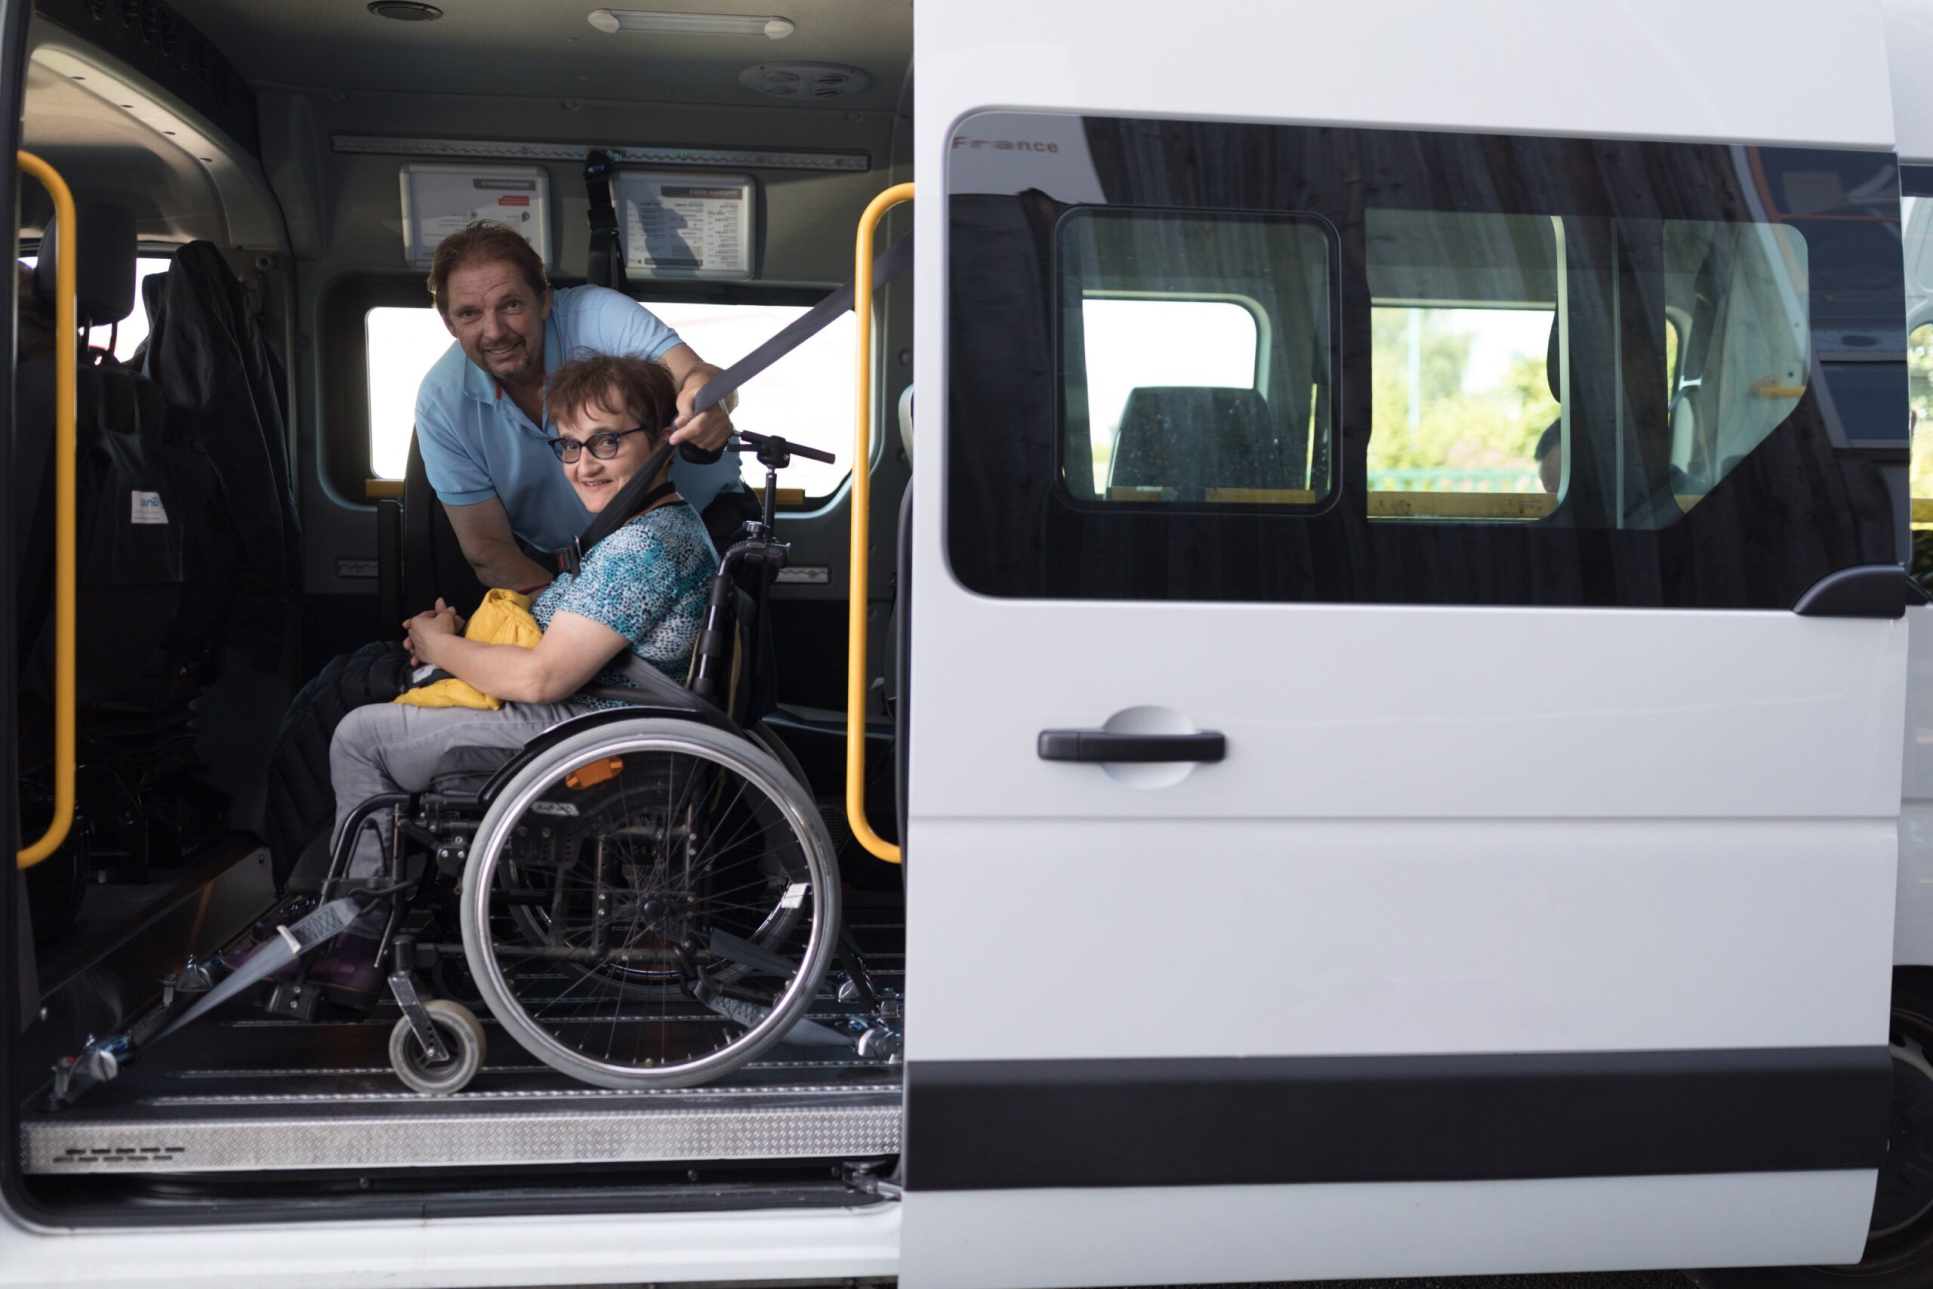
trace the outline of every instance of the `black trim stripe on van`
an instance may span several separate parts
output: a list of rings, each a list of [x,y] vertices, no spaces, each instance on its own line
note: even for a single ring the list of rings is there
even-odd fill
[[[925,1191],[1094,1187],[1487,1180],[1876,1168],[1884,1158],[1892,1074],[1888,1049],[1875,1047],[1368,1057],[1151,1059],[908,1062],[905,1186]]]

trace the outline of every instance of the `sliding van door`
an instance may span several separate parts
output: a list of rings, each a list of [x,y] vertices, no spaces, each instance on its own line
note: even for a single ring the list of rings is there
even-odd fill
[[[1857,1260],[1886,1143],[1887,1019],[1905,651],[1893,492],[1907,422],[1896,201],[1887,154],[984,111],[951,126],[945,175],[920,175],[926,219],[943,228],[944,360],[919,376],[938,429],[914,558],[904,1282],[910,1286],[1074,1285]]]

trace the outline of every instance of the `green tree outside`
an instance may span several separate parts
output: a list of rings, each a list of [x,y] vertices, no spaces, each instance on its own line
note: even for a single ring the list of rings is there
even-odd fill
[[[1535,492],[1541,490],[1533,451],[1539,437],[1560,411],[1549,390],[1544,353],[1515,353],[1501,377],[1487,388],[1467,388],[1475,334],[1459,310],[1379,306],[1372,310],[1372,430],[1368,450],[1368,478],[1371,491]]]

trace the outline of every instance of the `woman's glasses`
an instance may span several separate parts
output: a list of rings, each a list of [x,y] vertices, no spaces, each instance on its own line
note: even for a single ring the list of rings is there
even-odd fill
[[[585,442],[562,436],[546,440],[560,461],[567,464],[578,460],[583,450],[588,447],[594,457],[601,460],[613,459],[617,454],[620,439],[628,435],[648,432],[644,427],[621,431],[605,431],[594,434]]]

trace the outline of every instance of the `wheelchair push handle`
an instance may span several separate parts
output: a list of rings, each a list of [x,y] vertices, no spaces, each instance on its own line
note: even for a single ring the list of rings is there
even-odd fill
[[[726,445],[728,450],[741,452],[753,450],[759,461],[773,470],[789,466],[791,457],[796,456],[831,464],[837,461],[832,453],[790,442],[782,437],[767,435],[736,429],[732,438]]]

